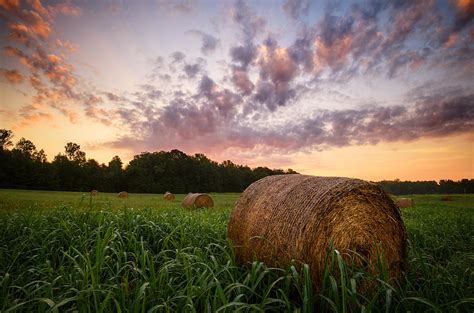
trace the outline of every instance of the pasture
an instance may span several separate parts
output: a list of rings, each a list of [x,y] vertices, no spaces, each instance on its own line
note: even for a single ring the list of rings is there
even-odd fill
[[[63,312],[254,312],[264,311],[285,312],[406,312],[473,312],[474,305],[474,195],[451,195],[452,201],[442,201],[440,195],[413,196],[415,206],[401,210],[409,235],[407,272],[404,281],[390,282],[384,276],[374,277],[344,263],[336,251],[328,252],[328,262],[322,291],[313,294],[307,267],[269,268],[257,261],[244,268],[236,264],[226,237],[226,229],[230,211],[240,194],[211,194],[215,203],[214,209],[186,210],[181,208],[182,195],[177,195],[175,202],[165,201],[160,194],[130,194],[129,199],[119,199],[116,194],[101,193],[91,198],[90,193],[13,190],[0,190],[0,312],[27,312],[40,311]],[[372,293],[361,292],[360,285],[369,280],[377,287]]]

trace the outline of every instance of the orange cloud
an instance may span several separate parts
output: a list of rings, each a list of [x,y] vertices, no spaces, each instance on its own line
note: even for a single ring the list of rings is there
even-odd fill
[[[34,101],[38,104],[42,104],[46,101],[53,103],[65,102],[70,99],[67,93],[64,89],[51,88],[42,82],[41,78],[37,75],[30,76],[30,83],[35,89],[37,93],[34,97]],[[51,77],[54,79],[59,79],[61,78]]]
[[[29,0],[29,2],[33,8],[34,10],[43,15],[46,16],[49,14],[48,10],[43,6],[40,0]]]
[[[53,116],[51,114],[43,112],[27,112],[28,108],[29,107],[26,107],[22,108],[23,113],[21,113],[22,119],[19,123],[13,126],[14,129],[18,129],[25,128],[39,122],[39,121],[46,120],[53,120]]]
[[[71,123],[77,123],[79,119],[79,114],[77,112],[71,111],[69,111],[68,110],[67,115]]]
[[[346,35],[340,38],[339,38],[330,44],[326,44],[320,37],[316,38],[314,45],[316,51],[313,61],[315,65],[315,70],[318,72],[322,71],[327,65],[333,69],[339,68],[345,65],[347,58],[351,51],[353,40],[350,35]]]
[[[79,46],[76,44],[72,43],[68,41],[62,41],[59,39],[57,39],[55,43],[58,48],[63,48],[71,52],[74,52],[78,50]]]
[[[19,71],[15,70],[0,69],[0,75],[1,75],[10,83],[15,84],[23,82],[24,78],[22,74]]]
[[[7,11],[14,11],[12,10],[18,11],[20,6],[20,0],[0,0],[0,7],[4,8]]]
[[[37,44],[34,41],[36,36],[44,40],[48,38],[53,31],[52,26],[54,19],[57,14],[77,16],[81,14],[82,12],[80,8],[67,2],[68,3],[59,3],[54,5],[44,6],[43,5],[40,0],[29,0],[29,8],[20,9],[20,2],[16,1],[0,0],[0,7],[2,7],[8,11],[17,11],[14,15],[9,16],[10,20],[18,19],[16,21],[12,21],[7,25],[10,30],[10,38],[18,41],[28,46],[33,46]]]
[[[17,57],[21,63],[28,67],[33,73],[42,72],[49,80],[52,83],[57,87],[71,89],[76,84],[76,79],[73,77],[71,65],[63,62],[62,58],[54,54],[46,54],[46,52],[40,49],[37,49],[36,53],[30,56],[21,51],[20,49],[8,46],[3,49],[5,53],[10,56]],[[31,81],[33,87],[39,91],[36,78]],[[42,86],[41,91],[47,88]]]
[[[70,75],[66,68],[62,67],[56,67],[55,69],[46,73],[46,75],[52,83],[53,82],[61,83],[66,87],[71,88],[75,85],[76,81],[76,79]]]
[[[54,63],[59,63],[61,60],[62,59],[58,56],[54,54],[49,54],[48,57],[49,61],[53,62]]]
[[[81,14],[82,14],[82,10],[80,8],[69,3],[60,3],[51,8],[51,9],[53,12],[58,13],[65,15],[73,16],[77,16]]]
[[[89,117],[94,119],[100,122],[105,125],[109,126],[113,124],[112,123],[109,119],[111,112],[108,111],[97,107],[93,105],[95,104],[90,104],[85,110],[85,114]],[[101,100],[96,100],[102,102],[102,98],[98,98]]]
[[[457,0],[456,2],[457,8],[464,12],[469,12],[474,10],[474,0]]]
[[[10,29],[14,31],[18,31],[24,33],[26,33],[30,32],[29,28],[25,24],[17,23],[11,23],[8,25]]]
[[[17,39],[22,42],[26,42],[26,39],[28,39],[28,36],[32,36],[36,35],[42,39],[47,39],[52,31],[50,24],[46,21],[37,13],[33,11],[30,11],[26,13],[22,13],[24,17],[24,22],[12,22],[8,24],[8,27],[11,31],[10,37],[13,39]]]
[[[54,15],[59,14],[67,15],[72,16],[79,16],[82,12],[80,8],[68,2],[64,3],[60,3],[50,6],[44,7],[40,0],[29,0],[30,5],[32,6],[35,11],[49,19],[53,19]]]
[[[49,39],[54,30],[54,22],[56,15],[80,15],[82,10],[68,1],[51,5],[43,5],[41,0],[27,0],[20,8],[20,2],[1,1],[1,7],[11,10],[17,8],[16,12],[8,16],[7,28],[10,32],[9,39],[21,43],[19,47],[9,46],[4,48],[4,53],[9,56],[16,57],[20,63],[26,66],[28,70],[29,82],[36,92],[32,98],[33,102],[58,109],[59,102],[63,104],[69,101],[81,101],[82,95],[75,92],[76,79],[73,72],[73,67],[66,62],[66,56],[63,51],[59,53],[53,52],[54,47],[62,48],[72,51],[78,47],[67,41],[63,42],[58,39],[51,43]],[[2,72],[9,82],[19,82],[24,80],[20,73]],[[78,114],[59,110],[73,122],[78,120]]]
[[[445,47],[448,48],[452,47],[453,46],[457,43],[458,39],[458,35],[455,33],[451,33],[448,38],[448,39],[444,44]]]
[[[38,89],[43,89],[45,87],[41,80],[37,75],[34,75],[30,77],[30,83],[35,89],[40,90]]]
[[[37,12],[31,11],[27,13],[26,13],[24,17],[25,21],[27,21],[29,30],[34,34],[35,34],[44,39],[48,38],[52,30],[49,23],[42,18]]]
[[[27,56],[19,49],[14,47],[8,46],[6,47],[4,47],[4,52],[7,56],[16,57],[18,58],[21,63],[29,67],[30,62]]]

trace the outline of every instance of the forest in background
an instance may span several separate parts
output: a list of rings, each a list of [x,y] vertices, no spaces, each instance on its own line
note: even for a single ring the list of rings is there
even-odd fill
[[[203,154],[188,155],[178,150],[154,152],[143,152],[135,156],[125,167],[119,156],[115,156],[108,164],[100,163],[93,159],[86,158],[86,154],[77,143],[66,143],[64,153],[58,153],[50,163],[43,149],[39,150],[30,140],[22,138],[14,145],[12,141],[13,135],[10,130],[0,129],[0,188],[75,191],[89,191],[94,189],[105,192],[118,192],[123,190],[141,193],[163,193],[167,191],[175,193],[200,192],[241,192],[253,182],[266,176],[271,175],[297,173],[291,169],[286,170],[261,167],[252,168],[236,164],[229,160],[219,163],[211,160]],[[386,181],[376,182],[389,193],[397,195],[406,194],[431,194],[474,193],[474,179],[464,179],[459,181],[448,180],[434,181]]]

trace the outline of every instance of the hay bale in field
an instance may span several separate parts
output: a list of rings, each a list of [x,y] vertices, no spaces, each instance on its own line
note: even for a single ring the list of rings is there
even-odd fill
[[[90,194],[91,192],[91,196],[97,196],[99,192],[96,190],[91,190]]]
[[[415,204],[414,203],[413,199],[409,198],[396,198],[395,202],[398,206],[400,208],[406,208],[411,207]]]
[[[213,200],[208,194],[198,193],[189,193],[183,200],[181,205],[185,208],[209,208],[214,206],[214,204]]]
[[[121,198],[128,198],[129,196],[128,192],[124,191],[122,191],[118,193],[118,197]]]
[[[170,201],[175,200],[175,196],[174,194],[167,191],[164,195],[164,197],[163,195],[164,199]]]
[[[368,271],[376,273],[379,249],[381,244],[392,277],[400,277],[405,267],[405,251],[407,234],[398,209],[392,200],[377,185],[360,180],[338,177],[319,177],[294,174],[269,176],[250,185],[242,194],[232,211],[228,227],[228,237],[233,244],[237,261],[246,265],[256,259],[265,262],[267,266],[286,267],[292,260],[310,265],[313,283],[316,290],[320,287],[325,261],[330,244],[341,253],[346,260],[351,259],[357,266],[366,267]]]

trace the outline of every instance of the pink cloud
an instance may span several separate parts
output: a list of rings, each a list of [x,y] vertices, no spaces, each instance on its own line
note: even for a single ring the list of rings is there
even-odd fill
[[[348,55],[350,54],[353,41],[352,37],[349,35],[345,35],[344,37],[340,38],[329,44],[325,43],[324,41],[319,38],[315,39],[314,45],[316,53],[315,53],[313,61],[315,68],[316,73],[321,72],[327,65],[333,69],[337,69],[341,68],[345,65],[348,60]]]
[[[24,81],[24,77],[23,76],[19,71],[15,70],[9,70],[1,68],[0,69],[0,75],[4,77],[8,82],[12,84],[16,84],[20,83]]]
[[[249,78],[246,72],[235,68],[233,70],[232,77],[231,79],[235,86],[242,94],[247,95],[251,94],[254,88],[254,85]]]
[[[0,0],[0,7],[1,7],[7,11],[18,11],[20,7],[20,0]]]
[[[41,15],[34,11],[22,11],[22,18],[26,23],[23,24],[26,28],[29,33],[36,35],[43,39],[47,39],[52,31],[50,23],[45,20]],[[12,24],[15,25],[15,23]]]
[[[69,51],[70,52],[75,52],[79,49],[79,45],[78,45],[66,40],[67,41],[63,41],[59,39],[57,39],[55,43],[58,48],[63,48]]]
[[[45,121],[46,120],[50,121],[54,120],[53,116],[51,114],[43,112],[26,112],[26,110],[22,110],[24,111],[21,114],[22,118],[18,123],[14,125],[13,129],[19,129],[26,128],[41,121]]]

